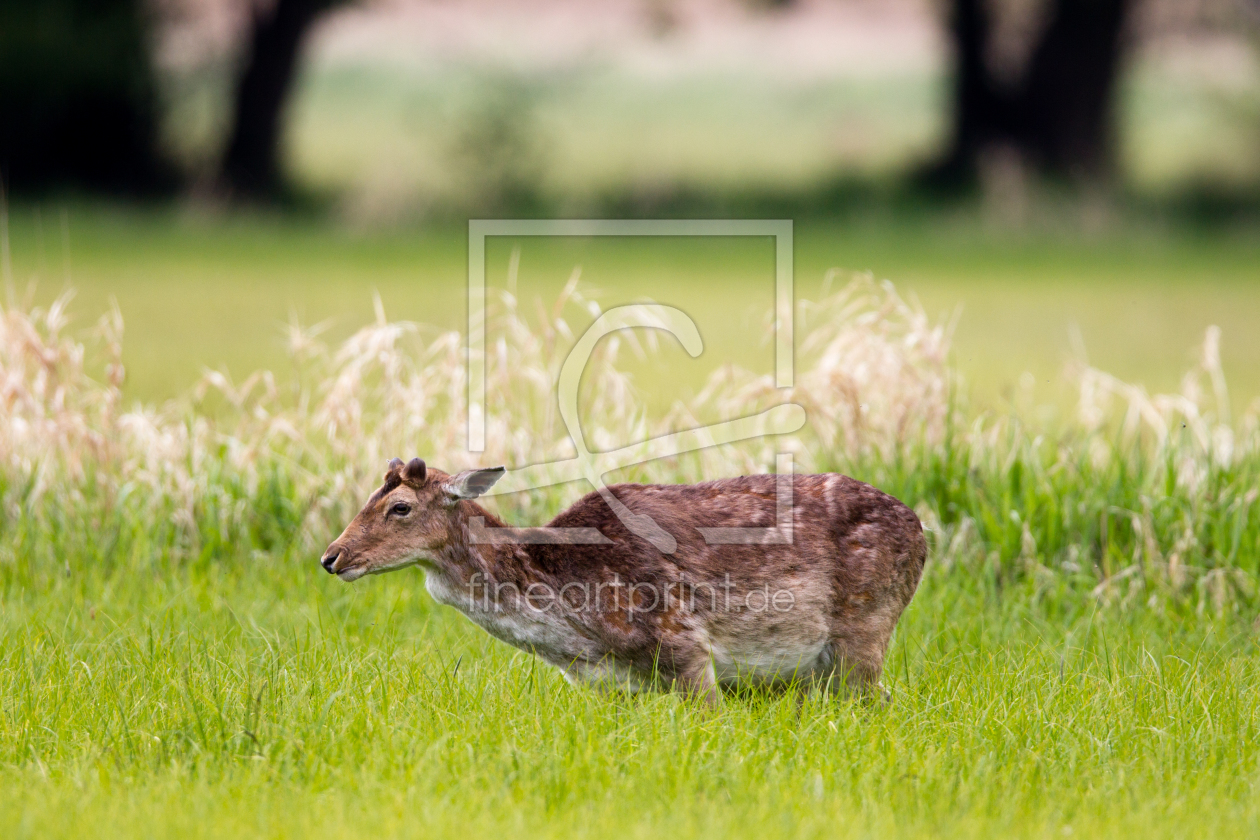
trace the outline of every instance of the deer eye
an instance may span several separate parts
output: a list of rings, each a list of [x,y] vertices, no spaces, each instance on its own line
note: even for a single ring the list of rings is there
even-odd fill
[[[401,517],[402,516],[406,516],[411,510],[411,506],[405,503],[398,503],[393,505],[389,514]]]

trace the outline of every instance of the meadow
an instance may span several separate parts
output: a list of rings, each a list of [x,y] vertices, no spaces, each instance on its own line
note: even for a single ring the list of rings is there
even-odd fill
[[[1250,227],[1117,219],[1111,227],[1090,233],[1073,216],[1057,212],[1031,228],[1013,228],[982,213],[899,215],[877,208],[839,221],[801,220],[795,227],[797,297],[814,300],[855,272],[890,280],[936,320],[956,318],[952,363],[983,407],[1005,409],[1018,392],[1022,373],[1030,372],[1046,403],[1074,407],[1074,394],[1060,390],[1064,365],[1074,357],[1074,332],[1092,363],[1152,392],[1175,391],[1209,325],[1223,329],[1222,363],[1237,403],[1260,396],[1260,339],[1253,327],[1260,304],[1260,247]],[[374,294],[390,319],[460,329],[466,320],[467,230],[450,222],[366,232],[285,216],[218,217],[205,212],[51,203],[10,209],[12,284],[18,300],[46,305],[69,288],[76,294],[69,314],[83,327],[117,303],[127,325],[124,396],[152,403],[180,396],[208,369],[222,370],[238,381],[259,369],[288,370],[287,337],[290,324],[326,325],[325,340],[340,341],[374,318]],[[584,292],[605,301],[667,300],[695,317],[707,346],[696,362],[666,345],[663,365],[644,367],[633,357],[623,360],[633,375],[663,377],[670,388],[638,387],[641,396],[661,408],[691,396],[715,366],[727,361],[768,371],[763,319],[771,294],[773,247],[770,242],[722,239],[643,244],[623,240],[491,241],[487,256],[487,287],[505,289],[512,250],[521,247],[517,290],[527,308],[553,300],[577,267]]]
[[[801,225],[798,234],[798,379],[790,395],[769,387],[756,297],[771,263],[766,243],[496,244],[490,256],[492,326],[511,348],[489,358],[488,460],[520,465],[572,454],[549,401],[567,339],[603,304],[660,296],[695,316],[716,363],[675,374],[685,356],[667,343],[636,361],[629,340],[604,342],[588,369],[582,407],[588,439],[601,449],[794,399],[811,419],[791,441],[764,440],[656,459],[612,474],[612,480],[687,480],[766,469],[777,446],[788,446],[801,470],[841,470],[903,497],[924,519],[932,551],[926,576],[898,630],[884,680],[895,700],[885,709],[820,698],[734,696],[709,713],[669,696],[612,698],[570,688],[555,674],[434,605],[411,570],[347,586],[321,573],[315,559],[395,454],[421,454],[439,466],[463,466],[462,263],[462,230],[356,235],[289,220],[223,222],[87,210],[12,214],[13,294],[0,321],[5,410],[0,420],[0,835],[49,838],[93,833],[342,837],[363,835],[744,836],[1177,836],[1260,831],[1256,619],[1260,598],[1260,424],[1253,402],[1256,244],[1242,233],[1129,229],[1093,238],[1063,231],[1021,236],[972,223]],[[494,500],[514,522],[538,522],[586,489],[569,485]],[[65,282],[80,290],[68,309],[52,301]],[[1075,321],[1089,357],[1073,354],[1068,334]]]
[[[899,628],[885,680],[896,700],[884,711],[812,699],[736,698],[712,715],[665,696],[618,700],[572,689],[555,673],[504,647],[426,598],[416,572],[347,587],[316,573],[313,557],[218,558],[206,566],[49,574],[38,586],[18,584],[7,574],[0,674],[4,699],[0,784],[0,827],[6,837],[76,837],[87,831],[126,835],[209,837],[231,834],[288,837],[527,835],[597,837],[706,836],[1127,836],[1248,835],[1256,832],[1260,722],[1254,696],[1260,655],[1246,623],[1141,609],[1122,613],[1088,602],[1046,603],[1031,581],[997,590],[975,576],[932,569]]]

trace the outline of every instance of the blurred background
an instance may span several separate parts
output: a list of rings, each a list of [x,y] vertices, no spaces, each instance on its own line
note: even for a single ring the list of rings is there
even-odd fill
[[[49,301],[68,284],[80,290],[79,309],[93,316],[116,300],[127,322],[128,392],[146,400],[172,397],[210,366],[236,374],[285,364],[282,324],[331,320],[331,337],[373,318],[372,292],[379,292],[389,315],[451,328],[462,323],[466,219],[490,216],[787,217],[798,221],[798,290],[808,298],[845,271],[871,271],[917,297],[932,314],[960,309],[956,359],[983,402],[1007,404],[1054,382],[1066,358],[1080,354],[1154,390],[1175,388],[1208,324],[1223,326],[1225,370],[1248,399],[1260,392],[1260,287],[1260,2],[1253,0],[367,0],[0,0],[0,168],[6,193],[4,270],[11,300]],[[653,251],[595,242],[575,245],[528,243],[516,280],[546,299],[582,264],[584,284],[612,299],[691,294],[695,305],[748,289],[750,313],[771,260],[769,248]],[[761,322],[725,309],[708,336],[710,349],[755,367],[747,338]],[[513,242],[491,254],[491,282],[505,283]]]

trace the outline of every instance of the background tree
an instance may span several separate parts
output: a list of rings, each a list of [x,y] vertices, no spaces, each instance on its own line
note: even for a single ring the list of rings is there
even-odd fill
[[[146,192],[167,184],[167,172],[158,156],[156,87],[149,40],[149,21],[141,0],[0,0],[0,174],[14,190],[27,192],[66,187],[128,192]]]
[[[1043,23],[1024,67],[1011,81],[994,74],[989,58],[994,30],[991,5],[981,0],[951,0],[948,31],[955,52],[951,109],[952,131],[949,148],[929,172],[930,180],[956,186],[974,181],[980,156],[995,144],[1008,144],[1045,175],[1070,180],[1108,177],[1114,166],[1114,99],[1123,53],[1125,23],[1138,0],[1046,0]]]
[[[350,0],[277,0],[271,7],[255,12],[244,62],[236,85],[230,133],[220,172],[220,184],[230,197],[249,199],[270,198],[279,195],[283,187],[280,151],[285,108],[290,96],[301,48],[314,23],[329,10],[347,4]]]

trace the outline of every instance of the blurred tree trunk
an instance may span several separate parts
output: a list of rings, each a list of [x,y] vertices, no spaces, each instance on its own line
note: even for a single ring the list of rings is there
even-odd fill
[[[1048,25],[1031,58],[1021,93],[1021,148],[1048,173],[1073,178],[1109,175],[1113,166],[1113,103],[1120,68],[1122,27],[1134,0],[1058,0]]]
[[[955,50],[951,108],[953,135],[947,152],[928,172],[930,180],[949,186],[957,186],[975,181],[977,161],[984,148],[1009,131],[1002,118],[1011,110],[1006,97],[996,84],[986,65],[986,53],[992,27],[984,0],[954,0],[951,6],[948,33]]]
[[[1030,163],[1047,176],[1071,180],[1108,177],[1113,167],[1113,103],[1123,50],[1122,29],[1135,0],[1049,0],[1047,20],[1023,73],[1013,84],[1002,84],[989,69],[987,61],[992,26],[984,0],[952,0],[948,32],[956,50],[952,94],[952,137],[946,153],[926,172],[929,182],[955,187],[975,182],[979,160],[987,149],[1002,143],[1013,147]]]
[[[270,9],[255,13],[247,56],[236,87],[232,125],[220,171],[220,185],[231,198],[261,199],[278,196],[283,186],[279,157],[285,107],[290,94],[302,45],[312,26],[323,13],[349,0],[277,0]]]

